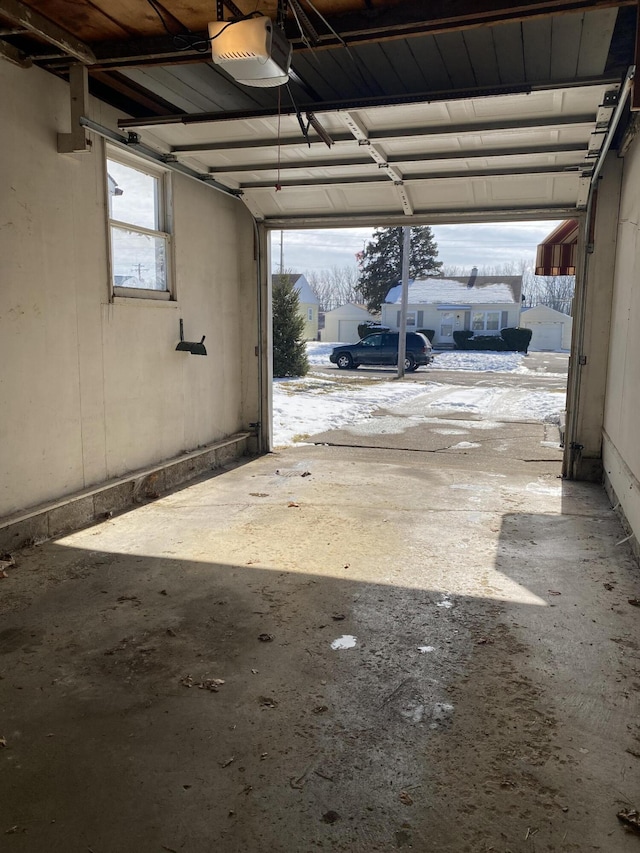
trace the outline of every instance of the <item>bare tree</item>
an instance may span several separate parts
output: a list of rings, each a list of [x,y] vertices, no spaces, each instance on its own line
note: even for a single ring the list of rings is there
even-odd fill
[[[328,269],[304,273],[312,290],[320,302],[320,310],[328,311],[350,302],[361,302],[361,295],[358,290],[358,283],[359,275],[357,267],[338,267],[334,266]]]
[[[530,273],[527,279],[524,290],[527,306],[545,305],[553,309],[566,314],[572,314],[573,299],[575,287],[575,276],[550,276],[546,277],[536,276]]]

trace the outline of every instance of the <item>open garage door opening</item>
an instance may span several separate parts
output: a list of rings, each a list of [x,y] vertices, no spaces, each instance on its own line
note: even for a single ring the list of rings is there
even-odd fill
[[[426,336],[432,345],[429,362],[408,373],[404,382],[395,382],[399,322],[398,279],[394,277],[372,288],[370,271],[398,261],[396,226],[373,229],[276,230],[272,232],[271,266],[274,285],[284,276],[299,291],[299,323],[308,323],[310,298],[319,314],[318,333],[305,337],[309,369],[302,377],[275,377],[273,391],[274,447],[301,442],[336,443],[387,447],[390,439],[420,452],[457,451],[469,454],[488,443],[499,453],[518,453],[515,444],[504,435],[514,430],[537,431],[543,455],[561,462],[568,352],[560,340],[556,352],[518,351],[503,328],[531,328],[538,311],[551,310],[542,300],[555,293],[553,279],[534,276],[535,248],[558,223],[546,220],[492,223],[438,224],[428,229],[431,274],[417,273],[408,284],[407,335]],[[385,342],[392,348],[395,333],[395,351],[385,363]],[[503,438],[489,437],[494,428]],[[524,322],[528,313],[532,318],[531,327]]]

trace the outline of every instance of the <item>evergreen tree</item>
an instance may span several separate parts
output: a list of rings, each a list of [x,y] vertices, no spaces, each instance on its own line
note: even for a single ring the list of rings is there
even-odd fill
[[[309,368],[304,337],[305,321],[299,310],[299,296],[294,287],[295,276],[282,274],[273,277],[272,306],[273,341],[273,371],[275,377],[305,376]]]
[[[403,227],[394,227],[376,228],[372,239],[358,256],[360,271],[359,288],[370,311],[379,311],[382,303],[389,289],[401,281],[402,261]],[[431,228],[427,226],[411,227],[409,270],[410,278],[422,277],[428,274],[437,274],[442,266],[442,262],[437,260],[438,250]]]

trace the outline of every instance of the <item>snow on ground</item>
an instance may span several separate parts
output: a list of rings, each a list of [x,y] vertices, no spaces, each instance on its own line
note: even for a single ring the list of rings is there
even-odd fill
[[[468,413],[472,416],[500,420],[557,422],[565,404],[565,393],[492,386],[467,388],[440,382],[397,382],[361,373],[336,371],[335,378],[326,374],[313,374],[301,379],[275,380],[273,388],[273,412],[274,446],[285,446],[326,430],[348,426],[359,432],[402,431],[404,419],[409,415],[412,421],[428,419],[433,425],[441,418],[444,426],[452,427],[445,415]],[[449,361],[445,369],[452,369],[512,372],[536,374],[522,365],[524,355],[511,353],[478,353],[452,352],[438,354],[437,360]],[[328,356],[336,343],[313,343],[308,344],[309,359],[312,366],[329,365]],[[382,407],[391,413],[391,417],[371,419],[371,414]],[[478,429],[483,422],[472,421]],[[457,422],[455,426],[463,427],[466,422]],[[452,434],[457,430],[447,429]]]
[[[274,380],[273,391],[273,416],[274,446],[289,445],[310,435],[363,420],[380,407],[390,408],[395,404],[416,398],[425,393],[422,384],[375,380],[365,385],[356,385],[312,376],[301,379],[283,380]]]

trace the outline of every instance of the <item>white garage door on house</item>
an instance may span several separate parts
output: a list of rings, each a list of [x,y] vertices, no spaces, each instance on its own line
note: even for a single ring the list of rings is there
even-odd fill
[[[358,328],[359,322],[354,320],[339,320],[338,327],[338,338],[339,342],[348,343],[355,343],[360,339],[360,335],[358,333]]]
[[[532,323],[528,326],[532,331],[532,338],[530,344],[530,349],[557,351],[562,350],[562,323]]]

